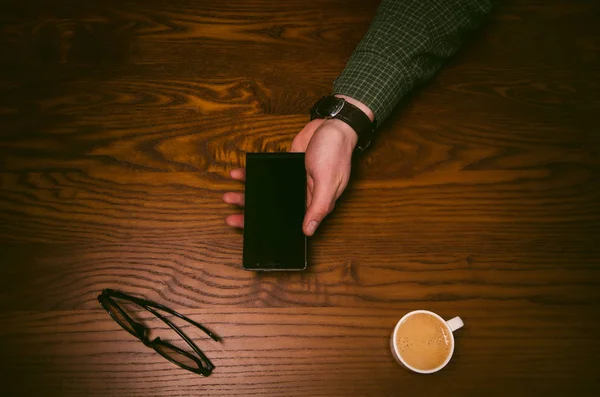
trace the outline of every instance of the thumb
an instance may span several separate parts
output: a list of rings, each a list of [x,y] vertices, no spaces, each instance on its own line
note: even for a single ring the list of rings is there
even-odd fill
[[[312,236],[321,222],[333,209],[335,200],[336,188],[335,184],[330,182],[317,179],[315,179],[314,184],[312,201],[307,209],[304,220],[303,229],[304,233],[308,236]]]

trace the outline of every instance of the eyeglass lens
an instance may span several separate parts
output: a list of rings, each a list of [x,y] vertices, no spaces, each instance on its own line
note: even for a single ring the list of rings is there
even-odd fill
[[[112,299],[108,299],[104,298],[102,303],[111,315],[116,322],[128,332],[135,336],[136,332],[133,327],[131,323],[127,320],[119,308],[115,304]]]
[[[202,368],[196,361],[184,354],[172,348],[169,344],[161,343],[157,343],[152,346],[162,355],[167,358],[188,368],[192,369],[197,370]]]

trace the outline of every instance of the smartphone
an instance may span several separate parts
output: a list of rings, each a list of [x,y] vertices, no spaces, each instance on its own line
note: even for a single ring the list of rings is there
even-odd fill
[[[246,153],[245,202],[243,240],[243,268],[247,270],[262,271],[297,271],[307,269],[307,239],[302,230],[302,226],[306,208],[306,174],[304,162],[304,153],[276,152],[278,153]]]

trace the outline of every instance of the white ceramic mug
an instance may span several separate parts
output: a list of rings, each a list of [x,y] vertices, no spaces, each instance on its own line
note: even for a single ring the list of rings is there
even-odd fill
[[[455,317],[447,321],[445,320],[437,314],[426,310],[417,310],[408,313],[399,320],[391,336],[390,344],[392,353],[395,359],[400,365],[409,370],[422,374],[428,374],[436,372],[445,367],[451,359],[453,355],[455,343],[453,332],[465,325],[460,317]],[[438,318],[442,324],[446,326],[451,340],[451,346],[448,355],[443,363],[439,366],[430,370],[421,370],[411,366],[404,361],[399,352],[396,335],[400,326],[405,320],[411,316],[419,313],[428,314]]]

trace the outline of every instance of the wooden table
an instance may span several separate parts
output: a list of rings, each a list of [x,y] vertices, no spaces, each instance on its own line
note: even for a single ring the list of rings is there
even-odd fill
[[[501,1],[489,22],[427,86],[417,90],[383,127],[378,141],[353,172],[353,181],[334,212],[312,240],[309,270],[291,274],[258,274],[241,270],[242,235],[224,225],[224,217],[235,210],[221,201],[222,193],[242,186],[228,179],[228,170],[244,164],[245,152],[287,150],[293,137],[308,120],[307,111],[316,99],[326,93],[373,17],[378,3],[355,0],[283,1],[133,0],[87,1],[55,0],[11,3],[2,7],[0,79],[0,220],[1,394],[8,396],[509,396],[599,396],[600,322],[600,9],[596,1]],[[224,341],[213,343],[189,327],[184,327],[218,367],[208,379],[177,368],[121,329],[100,307],[95,297],[108,286],[164,303],[213,329]],[[430,376],[413,375],[396,365],[389,350],[389,337],[398,318],[412,309],[430,309],[447,318],[460,314],[467,325],[457,333],[456,357],[444,371]],[[167,332],[163,323],[139,312],[154,333]]]

